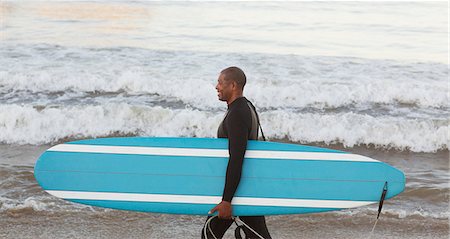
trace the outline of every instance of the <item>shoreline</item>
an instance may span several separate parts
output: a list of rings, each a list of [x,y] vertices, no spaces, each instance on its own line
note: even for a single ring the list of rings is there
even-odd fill
[[[0,234],[3,238],[130,238],[198,238],[205,219],[203,216],[168,215],[162,214],[132,212],[113,210],[96,213],[73,212],[69,213],[60,212],[56,213],[39,212],[25,213],[19,213],[14,216],[8,215],[0,218],[0,225],[5,225],[4,230]],[[368,238],[376,219],[376,213],[371,218],[358,216],[342,215],[337,216],[329,213],[293,215],[281,216],[268,216],[266,220],[270,231],[273,238],[282,238],[289,239],[300,238]],[[371,238],[448,238],[449,232],[448,220],[438,219],[403,219],[387,217],[382,215]],[[233,224],[223,238],[234,238],[233,235],[235,226]]]

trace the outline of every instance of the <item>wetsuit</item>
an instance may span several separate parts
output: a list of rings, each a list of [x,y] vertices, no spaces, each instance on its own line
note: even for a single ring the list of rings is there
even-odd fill
[[[228,107],[228,110],[224,119],[220,125],[218,131],[218,138],[228,138],[229,155],[230,155],[227,168],[222,200],[231,202],[233,198],[240,181],[244,157],[247,146],[247,140],[258,140],[258,122],[256,112],[252,104],[244,97],[240,97],[232,102]],[[271,238],[266,225],[264,216],[242,216],[238,217],[264,238]],[[222,238],[227,229],[231,226],[234,220],[226,220],[215,218],[209,223],[214,234],[217,238]],[[247,238],[258,238],[255,234],[245,227],[242,227]],[[208,230],[208,238],[214,238]],[[204,237],[202,232],[202,239]]]

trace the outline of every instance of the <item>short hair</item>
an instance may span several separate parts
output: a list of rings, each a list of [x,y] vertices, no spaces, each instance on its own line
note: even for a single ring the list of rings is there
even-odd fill
[[[238,86],[239,86],[243,89],[246,83],[246,77],[243,71],[240,68],[233,66],[231,67],[229,67],[221,71],[221,74],[223,74],[226,81],[231,81],[229,80],[236,82]]]

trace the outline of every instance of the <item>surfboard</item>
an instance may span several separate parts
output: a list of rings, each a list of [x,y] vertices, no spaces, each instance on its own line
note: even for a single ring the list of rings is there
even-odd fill
[[[55,145],[44,152],[36,162],[34,176],[41,187],[50,194],[63,199],[78,203],[108,208],[147,212],[198,215],[207,215],[208,211],[221,201],[225,179],[228,156],[228,139],[193,138],[123,137],[121,138],[101,138],[76,141]],[[234,215],[274,215],[314,213],[358,207],[378,203],[386,182],[388,187],[386,200],[404,191],[405,177],[401,171],[387,164],[365,156],[324,148],[293,144],[249,140],[246,151],[241,180],[232,202]]]

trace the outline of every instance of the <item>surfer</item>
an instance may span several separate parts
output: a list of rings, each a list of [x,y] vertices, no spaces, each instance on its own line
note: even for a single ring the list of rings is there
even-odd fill
[[[243,162],[248,140],[258,140],[258,132],[259,122],[256,110],[252,103],[243,96],[243,92],[246,81],[246,77],[243,71],[237,67],[230,67],[221,71],[216,88],[218,95],[219,101],[227,101],[228,109],[226,114],[218,129],[218,138],[228,138],[229,142],[229,159],[227,168],[222,200],[219,204],[210,210],[210,214],[217,212],[219,216],[212,218],[209,216],[203,230],[205,233],[205,228],[209,222],[210,230],[206,230],[207,234],[207,238],[222,238],[224,234],[234,221],[232,218],[232,200],[240,181]],[[267,228],[264,216],[242,216],[238,218],[250,228],[242,227],[247,238],[271,238]],[[241,227],[238,226],[236,236],[240,235],[239,231]],[[206,237],[202,232],[202,238]],[[260,235],[255,234],[253,230]]]

